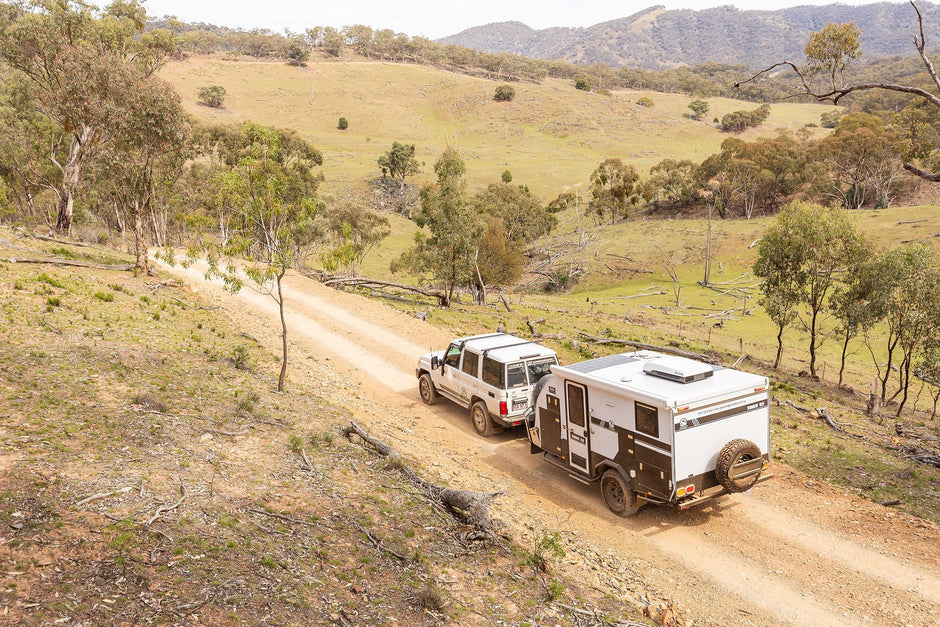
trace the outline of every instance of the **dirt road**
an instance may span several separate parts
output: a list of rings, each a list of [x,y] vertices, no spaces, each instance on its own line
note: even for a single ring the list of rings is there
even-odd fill
[[[669,599],[681,608],[688,625],[885,625],[940,626],[940,531],[937,526],[844,493],[778,464],[777,477],[746,494],[728,496],[687,512],[648,506],[632,519],[620,519],[606,510],[596,486],[583,486],[530,453],[521,433],[507,433],[485,440],[475,435],[465,411],[445,401],[428,408],[418,400],[414,367],[417,356],[432,347],[441,349],[451,337],[437,328],[362,297],[332,290],[298,275],[286,279],[287,318],[291,348],[289,379],[307,378],[324,397],[350,409],[358,419],[439,481],[476,490],[505,489],[494,510],[522,542],[542,532],[561,532],[566,542],[565,568],[588,586],[635,604]],[[225,309],[239,326],[274,350],[280,343],[275,301],[246,287],[234,298],[204,280],[198,268],[172,270]]]

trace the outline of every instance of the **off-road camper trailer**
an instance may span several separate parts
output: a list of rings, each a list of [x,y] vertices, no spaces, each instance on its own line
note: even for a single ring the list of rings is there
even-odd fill
[[[533,408],[528,430],[532,453],[542,453],[547,460],[568,470],[572,477],[584,482],[600,481],[604,501],[611,510],[623,516],[634,514],[645,502],[689,507],[719,494],[746,491],[758,481],[770,478],[764,471],[769,461],[769,425],[768,380],[761,376],[650,351],[613,355],[567,366],[551,366],[551,374],[543,378],[533,391]]]

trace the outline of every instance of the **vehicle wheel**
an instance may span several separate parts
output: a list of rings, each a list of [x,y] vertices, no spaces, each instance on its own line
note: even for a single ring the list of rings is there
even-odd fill
[[[419,379],[418,387],[420,396],[423,402],[428,405],[432,405],[436,403],[438,397],[437,396],[436,390],[429,374],[423,373]]]
[[[601,477],[601,490],[605,503],[610,510],[619,516],[628,517],[636,514],[643,505],[643,501],[638,497],[633,489],[633,482],[625,480],[620,472],[614,469],[608,469]]]
[[[762,469],[763,462],[759,446],[745,439],[736,439],[727,443],[719,453],[716,465],[716,477],[720,484],[730,492],[744,492],[751,488],[758,480]]]
[[[478,401],[471,406],[471,419],[474,427],[478,434],[485,437],[492,435],[495,431],[493,423],[485,403],[481,401]]]

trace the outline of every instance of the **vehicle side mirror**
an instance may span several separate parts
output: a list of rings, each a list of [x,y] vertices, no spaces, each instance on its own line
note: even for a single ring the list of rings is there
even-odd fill
[[[432,370],[438,368],[440,364],[439,359],[437,356],[432,356],[431,361],[431,366]]]

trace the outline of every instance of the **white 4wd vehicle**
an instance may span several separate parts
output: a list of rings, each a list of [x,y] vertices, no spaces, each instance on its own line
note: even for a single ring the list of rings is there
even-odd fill
[[[550,366],[558,364],[556,352],[533,341],[529,341],[510,334],[500,332],[455,339],[446,350],[433,352],[420,357],[416,371],[420,396],[425,404],[432,405],[440,395],[469,409],[474,428],[480,435],[488,436],[506,427],[520,426],[525,420],[525,414],[530,405],[531,389],[540,378],[550,373]]]

